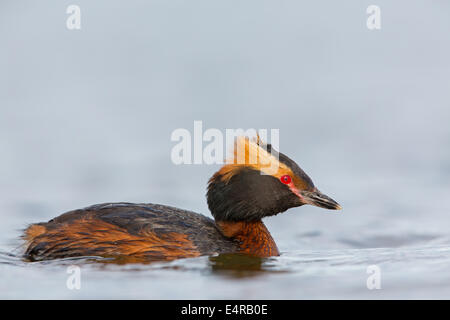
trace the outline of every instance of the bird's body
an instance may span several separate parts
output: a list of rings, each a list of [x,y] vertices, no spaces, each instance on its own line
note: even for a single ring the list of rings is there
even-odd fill
[[[208,204],[214,220],[200,214],[168,206],[155,204],[109,203],[96,205],[65,213],[45,223],[32,224],[26,229],[23,237],[27,242],[25,257],[30,260],[40,260],[87,256],[96,256],[127,259],[133,261],[169,260],[207,255],[238,252],[263,257],[279,255],[278,249],[268,230],[262,222],[262,218],[277,214],[293,207],[310,204],[330,209],[340,209],[336,202],[319,192],[310,179],[294,162],[281,153],[274,155],[262,149],[260,143],[244,139],[238,140],[248,156],[255,152],[280,167],[272,174],[267,174],[268,171],[259,164],[240,163],[228,163],[210,179],[208,187]]]
[[[179,258],[238,251],[238,244],[227,238],[221,233],[212,219],[200,214],[172,207],[155,204],[109,203],[91,206],[86,208],[65,213],[45,223],[36,224],[27,229],[25,236],[30,241],[25,255],[32,260],[39,260],[53,258],[62,258],[78,256],[133,257],[139,260],[169,260]]]

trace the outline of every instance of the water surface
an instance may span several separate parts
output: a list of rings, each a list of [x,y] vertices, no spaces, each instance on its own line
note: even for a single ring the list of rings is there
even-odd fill
[[[371,31],[366,28],[366,8],[373,2],[357,1],[335,2],[265,1],[139,1],[77,1],[82,10],[82,30],[66,30],[66,3],[54,0],[30,1],[2,0],[0,10],[0,298],[59,299],[108,298],[170,299],[209,298],[337,299],[450,298],[450,201],[450,82],[449,1],[377,1],[382,13],[382,30]],[[204,257],[146,264],[116,264],[91,258],[29,263],[21,260],[21,230],[30,223],[46,221],[66,211],[104,202],[150,202],[170,205],[210,215],[205,200],[206,182],[219,166],[197,165],[176,166],[170,161],[172,131],[179,128],[193,129],[193,120],[202,120],[205,128],[280,128],[280,148],[309,174],[319,189],[343,205],[341,213],[305,206],[265,220],[282,254],[268,259],[246,259],[239,256]],[[66,285],[68,265],[81,267],[81,290],[69,290]],[[381,290],[367,289],[368,266],[377,265],[381,272]]]

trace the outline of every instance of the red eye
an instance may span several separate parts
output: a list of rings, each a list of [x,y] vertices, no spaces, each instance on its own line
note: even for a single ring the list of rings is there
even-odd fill
[[[291,183],[291,177],[288,175],[282,175],[284,176],[280,177],[280,181],[285,184],[287,184]]]

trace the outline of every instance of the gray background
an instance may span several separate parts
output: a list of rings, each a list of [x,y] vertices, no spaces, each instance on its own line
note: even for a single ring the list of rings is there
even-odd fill
[[[227,291],[220,276],[208,291],[199,289],[209,268],[207,260],[196,260],[188,273],[158,274],[157,290],[137,290],[132,281],[140,281],[125,272],[101,286],[75,293],[64,288],[65,271],[56,264],[50,267],[60,272],[61,281],[52,279],[47,268],[30,266],[4,256],[0,284],[9,288],[0,294],[7,297],[63,297],[222,298],[427,297],[448,297],[450,281],[439,272],[449,268],[448,254],[434,254],[448,249],[450,172],[450,41],[449,1],[180,1],[1,1],[0,6],[0,158],[0,245],[5,254],[18,246],[19,229],[32,222],[45,221],[65,211],[96,203],[118,201],[162,203],[209,214],[204,195],[207,180],[219,166],[172,164],[170,134],[175,128],[193,129],[193,120],[202,120],[205,128],[280,128],[280,150],[298,162],[321,190],[338,201],[345,209],[338,215],[312,206],[293,209],[266,222],[284,255],[270,262],[279,271],[289,262],[284,278],[252,278],[245,283],[227,279]],[[365,268],[385,253],[390,285],[398,288],[375,295],[365,288]],[[314,250],[312,261],[326,261],[348,249],[355,259],[335,262],[346,266],[343,274],[322,280],[331,265],[308,263],[307,250]],[[70,31],[66,28],[66,7],[72,3],[81,6],[82,30]],[[366,28],[366,7],[372,3],[381,6],[382,30],[371,31]],[[287,291],[283,283],[293,283],[299,276],[307,285]],[[128,277],[129,289],[114,290],[116,283]],[[170,290],[184,280],[187,291]],[[422,264],[433,255],[434,269]],[[30,288],[30,279],[35,279],[42,289]],[[371,254],[370,248],[386,248]]]

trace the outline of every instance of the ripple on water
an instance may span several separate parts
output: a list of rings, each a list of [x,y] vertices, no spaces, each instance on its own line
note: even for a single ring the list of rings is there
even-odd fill
[[[25,262],[18,256],[5,251],[0,251],[0,267],[7,270],[10,276],[4,284],[16,290],[3,291],[11,297],[47,298],[54,292],[71,298],[75,293],[68,293],[65,284],[67,265],[77,265],[82,268],[84,284],[89,288],[76,293],[76,298],[160,298],[164,299],[179,298],[296,298],[371,298],[365,284],[367,276],[366,268],[371,265],[377,265],[382,269],[384,287],[383,297],[395,297],[406,298],[412,296],[416,288],[424,288],[429,291],[429,296],[442,297],[450,291],[450,277],[446,275],[450,262],[450,246],[424,246],[418,247],[361,249],[307,250],[284,251],[279,257],[263,258],[253,257],[237,254],[226,254],[208,257],[182,259],[166,262],[138,263],[125,263],[96,257],[85,257],[36,262]],[[53,290],[34,291],[30,289],[28,280]],[[182,290],[173,290],[180,287],[180,283],[184,284]],[[301,290],[294,285],[302,284]]]

